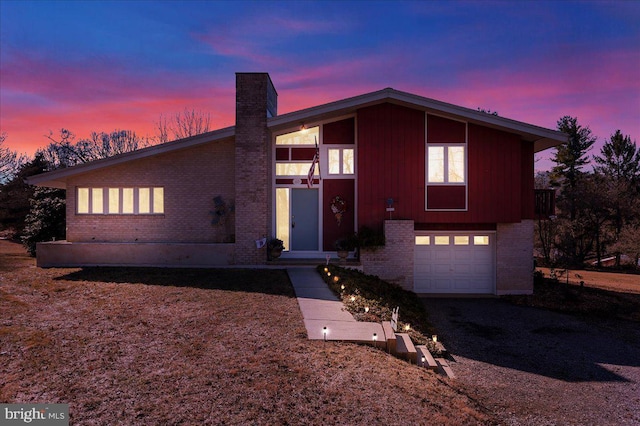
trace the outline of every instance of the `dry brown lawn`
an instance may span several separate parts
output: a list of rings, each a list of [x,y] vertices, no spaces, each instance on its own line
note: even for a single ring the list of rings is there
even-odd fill
[[[598,288],[617,292],[640,293],[640,274],[603,272],[584,270],[573,270],[555,269],[559,282],[566,283],[568,277],[568,284],[579,285],[581,281],[588,287]],[[536,268],[541,271],[546,278],[550,277],[550,268]]]
[[[381,351],[365,346],[307,340],[301,314],[286,274],[276,270],[251,271],[99,268],[83,269],[39,269],[18,244],[0,241],[0,403],[69,403],[71,424],[93,425],[254,424],[350,424],[494,424],[494,418],[479,403],[469,398],[455,380],[449,380],[394,358]]]

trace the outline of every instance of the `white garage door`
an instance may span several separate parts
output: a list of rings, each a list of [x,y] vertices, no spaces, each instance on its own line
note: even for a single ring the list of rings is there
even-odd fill
[[[495,232],[478,232],[452,233],[421,233],[416,236],[414,267],[414,289],[415,293],[468,294],[493,294],[495,285]]]

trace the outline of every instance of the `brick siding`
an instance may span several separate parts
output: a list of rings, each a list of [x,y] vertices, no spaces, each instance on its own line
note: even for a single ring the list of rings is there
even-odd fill
[[[380,247],[374,250],[370,249],[363,249],[360,255],[360,257],[364,273],[377,276],[387,281],[395,283],[408,290],[413,290],[415,233],[414,228],[414,221],[410,220],[386,220],[384,223],[384,230],[386,243],[384,247]]]
[[[213,225],[211,212],[214,208],[213,197],[220,196],[228,203],[232,203],[235,197],[234,180],[233,139],[227,139],[180,151],[153,156],[74,177],[67,183],[67,242],[156,242],[221,243],[232,242],[235,225],[233,214],[227,215],[225,224]],[[96,215],[76,214],[76,190],[77,186],[86,187],[120,188],[127,187],[164,187],[164,215],[116,215],[102,214]]]
[[[269,236],[269,212],[271,188],[270,169],[270,133],[267,128],[267,99],[270,82],[269,74],[261,73],[237,73],[236,79],[235,175],[236,191],[236,243],[235,260],[237,264],[262,264],[266,262],[266,248],[256,249],[255,240]]]
[[[524,220],[519,223],[500,223],[497,227],[497,237],[496,291],[498,295],[505,294],[533,294],[533,249],[534,227],[533,220]]]

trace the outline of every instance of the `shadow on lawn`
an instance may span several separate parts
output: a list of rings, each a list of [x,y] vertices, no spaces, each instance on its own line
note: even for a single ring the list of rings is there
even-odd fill
[[[286,271],[271,269],[212,269],[121,267],[88,267],[54,278],[57,280],[139,284],[165,286],[187,287],[233,291],[261,293],[295,297],[294,291]]]
[[[447,344],[447,348],[454,357],[459,356],[498,366],[532,373],[570,382],[603,381],[627,381],[629,380],[600,365],[609,364],[615,366],[640,366],[640,332],[636,323],[619,320],[601,320],[585,319],[531,307],[515,306],[502,299],[423,299],[432,321]]]

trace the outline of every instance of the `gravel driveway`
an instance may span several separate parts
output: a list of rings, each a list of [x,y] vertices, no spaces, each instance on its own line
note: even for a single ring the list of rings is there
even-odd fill
[[[455,360],[450,364],[459,382],[485,407],[496,414],[504,425],[640,425],[640,324],[631,322],[583,319],[534,308],[515,306],[499,299],[455,299],[434,298],[423,300],[432,322],[439,331],[441,339]]]

